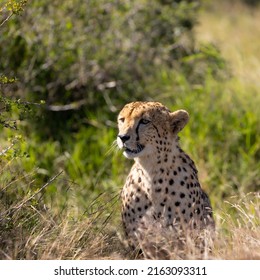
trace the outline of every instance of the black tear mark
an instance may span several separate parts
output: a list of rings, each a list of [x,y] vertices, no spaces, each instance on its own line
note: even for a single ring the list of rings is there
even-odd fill
[[[161,136],[159,132],[157,127],[153,124],[153,126],[155,129],[159,138],[161,138]]]
[[[140,122],[139,122],[136,128],[136,132],[137,138],[136,136],[136,141],[139,141],[140,140],[139,136],[139,132],[138,129],[139,131]]]

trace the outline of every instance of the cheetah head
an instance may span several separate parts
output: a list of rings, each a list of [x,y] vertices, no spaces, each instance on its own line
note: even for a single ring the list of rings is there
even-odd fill
[[[125,157],[130,158],[143,157],[152,154],[156,152],[156,146],[161,142],[165,142],[166,138],[168,143],[176,140],[178,132],[182,130],[188,121],[189,117],[188,113],[183,110],[172,112],[167,108],[158,102],[133,102],[124,106],[118,116],[118,124],[119,132],[117,138],[118,147],[124,151],[123,153]]]

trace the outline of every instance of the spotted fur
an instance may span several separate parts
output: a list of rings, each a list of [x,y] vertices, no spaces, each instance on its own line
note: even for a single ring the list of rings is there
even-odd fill
[[[126,236],[130,244],[134,247],[140,246],[140,236],[145,236],[146,232],[151,231],[151,227],[160,228],[165,230],[179,227],[199,230],[208,227],[214,227],[214,221],[212,217],[212,210],[208,196],[202,189],[198,179],[198,172],[192,159],[180,148],[178,134],[183,128],[189,120],[189,116],[187,112],[183,110],[172,112],[167,108],[158,102],[134,102],[126,105],[119,114],[118,119],[118,123],[119,133],[117,138],[117,142],[119,147],[127,158],[134,159],[134,164],[131,169],[121,193],[122,205],[122,220]]]

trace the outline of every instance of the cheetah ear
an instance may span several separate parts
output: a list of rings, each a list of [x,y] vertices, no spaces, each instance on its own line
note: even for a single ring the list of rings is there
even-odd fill
[[[182,130],[187,123],[189,119],[189,115],[187,111],[183,110],[177,110],[177,111],[170,113],[170,124],[172,132],[176,134]]]

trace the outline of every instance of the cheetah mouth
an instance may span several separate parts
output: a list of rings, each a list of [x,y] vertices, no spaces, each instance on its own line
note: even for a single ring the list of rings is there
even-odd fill
[[[130,149],[126,147],[124,147],[124,152],[128,154],[134,154],[134,155],[138,154],[144,149],[144,145],[138,144],[137,145],[137,149]]]

